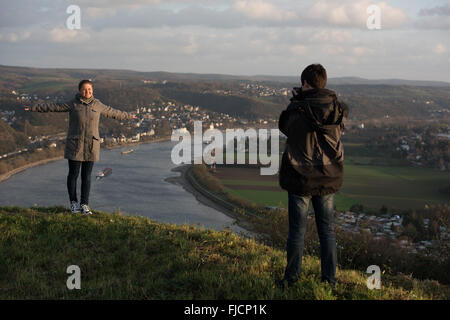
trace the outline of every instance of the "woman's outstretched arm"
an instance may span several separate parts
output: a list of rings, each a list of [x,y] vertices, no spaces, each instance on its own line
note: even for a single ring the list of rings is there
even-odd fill
[[[27,106],[23,109],[26,111],[39,112],[69,112],[71,108],[69,104],[67,103],[54,103],[51,102],[47,103],[41,103],[31,106]]]
[[[120,120],[133,119],[137,116],[131,113],[112,108],[112,107],[101,104],[102,108],[101,114],[106,117],[112,118]]]

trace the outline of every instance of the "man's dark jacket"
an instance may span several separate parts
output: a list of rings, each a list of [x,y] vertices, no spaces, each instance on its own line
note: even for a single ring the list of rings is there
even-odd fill
[[[316,88],[304,91],[293,97],[287,109],[281,113],[279,121],[279,130],[288,137],[285,150],[282,159],[279,175],[279,182],[281,187],[291,193],[302,196],[311,195],[325,195],[337,192],[342,185],[343,177],[344,154],[341,139],[341,135],[344,129],[344,122],[348,114],[348,107],[338,99],[332,90]]]

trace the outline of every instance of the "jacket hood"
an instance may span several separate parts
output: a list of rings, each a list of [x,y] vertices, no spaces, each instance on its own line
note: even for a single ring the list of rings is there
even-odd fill
[[[318,100],[331,101],[330,99],[337,99],[337,97],[334,91],[324,88],[311,88],[313,89],[302,91],[300,91],[297,95],[290,99],[292,101],[307,99],[314,99]]]
[[[334,91],[327,89],[314,88],[309,90],[300,92],[297,96],[291,98],[291,101],[297,101],[301,103],[302,111],[313,127],[317,130],[324,133],[328,132],[331,130],[335,130],[337,126],[341,125],[344,115],[342,107],[338,100]]]

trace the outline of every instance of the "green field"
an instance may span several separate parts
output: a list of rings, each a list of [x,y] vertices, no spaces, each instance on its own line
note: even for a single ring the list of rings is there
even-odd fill
[[[229,188],[225,188],[226,191],[235,196],[249,200],[253,202],[262,204],[266,206],[275,206],[287,208],[287,204],[288,200],[287,192],[281,191],[280,192],[274,191],[248,190],[236,190]],[[345,195],[338,193],[335,197],[335,205],[338,210],[347,210],[353,205],[357,202]]]
[[[76,82],[68,80],[67,78],[44,77],[38,77],[28,81],[26,85],[22,89],[23,91],[28,92],[32,92],[38,90],[60,90],[65,87],[76,86]]]
[[[371,208],[379,208],[383,205],[402,209],[413,208],[422,208],[426,205],[441,203],[449,203],[450,197],[439,192],[440,188],[450,183],[450,173],[427,168],[382,166],[358,165],[352,165],[348,164],[345,166],[344,181],[341,191],[342,193],[355,201]]]
[[[445,172],[434,169],[403,166],[383,165],[367,165],[355,164],[355,162],[360,163],[362,158],[367,158],[368,164],[376,158],[363,155],[359,156],[347,156],[344,173],[344,182],[342,187],[335,197],[335,205],[338,210],[347,210],[354,204],[362,204],[365,208],[377,211],[384,205],[390,208],[403,209],[418,209],[428,205],[442,203],[450,203],[450,197],[440,192],[440,188],[450,184],[450,172]],[[269,179],[262,179],[257,170],[252,174],[247,173],[252,169],[238,168],[232,168],[233,172],[229,171],[226,176],[218,176],[226,191],[236,196],[267,206],[280,206],[287,207],[287,193],[278,188],[277,175]],[[263,189],[270,189],[271,186],[274,190],[260,190]]]

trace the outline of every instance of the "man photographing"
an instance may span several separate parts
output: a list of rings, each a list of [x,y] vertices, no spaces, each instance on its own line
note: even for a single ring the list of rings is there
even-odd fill
[[[293,89],[293,97],[286,110],[281,113],[279,121],[279,130],[288,137],[283,155],[279,176],[280,186],[288,192],[289,231],[287,241],[287,263],[284,278],[277,283],[283,286],[285,280],[290,287],[297,282],[300,276],[309,203],[312,202],[320,243],[321,267],[321,280],[326,281],[334,287],[336,280],[335,276],[337,263],[336,240],[334,228],[334,195],[341,187],[343,180],[343,167],[344,155],[341,135],[344,129],[344,122],[348,114],[348,107],[338,99],[333,91],[326,89],[327,77],[326,71],[321,64],[312,64],[305,68],[301,75],[302,87]]]

